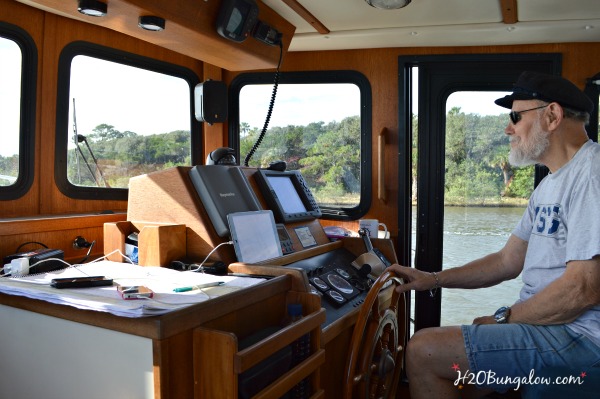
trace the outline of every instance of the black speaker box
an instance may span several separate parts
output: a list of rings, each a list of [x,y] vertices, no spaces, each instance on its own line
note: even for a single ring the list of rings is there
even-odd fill
[[[195,116],[198,121],[210,123],[209,124],[226,122],[227,116],[227,87],[225,83],[221,81],[208,80],[197,85],[194,90],[195,112]]]

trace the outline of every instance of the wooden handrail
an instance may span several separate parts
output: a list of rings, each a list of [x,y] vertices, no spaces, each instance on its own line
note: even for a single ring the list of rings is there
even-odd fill
[[[25,234],[55,231],[63,231],[69,228],[76,229],[74,228],[100,227],[107,222],[116,222],[125,220],[127,215],[123,212],[118,212],[107,214],[84,214],[62,215],[35,216],[23,218],[8,218],[0,219],[0,236],[11,236],[21,234]]]

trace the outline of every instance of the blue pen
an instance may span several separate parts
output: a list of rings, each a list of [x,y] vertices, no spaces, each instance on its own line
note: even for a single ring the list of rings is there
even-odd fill
[[[196,285],[193,286],[181,287],[173,289],[174,292],[184,292],[211,287],[218,286],[225,284],[225,283],[221,281],[219,282],[214,282]]]

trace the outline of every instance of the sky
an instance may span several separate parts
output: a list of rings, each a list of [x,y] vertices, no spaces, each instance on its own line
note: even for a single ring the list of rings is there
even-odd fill
[[[446,109],[447,111],[454,107],[460,107],[462,112],[466,114],[497,115],[504,114],[508,114],[509,110],[499,106],[494,103],[495,100],[508,94],[507,92],[455,92],[449,96],[446,105]]]
[[[71,70],[71,109],[74,98],[78,134],[89,135],[96,126],[103,123],[113,125],[115,129],[122,132],[131,131],[141,135],[149,135],[170,132],[176,130],[190,130],[189,106],[190,102],[189,85],[185,80],[163,74],[84,56],[76,56],[73,60]],[[70,136],[72,132],[73,117],[72,112],[69,117],[70,125]],[[90,77],[112,76],[107,80],[89,78]]]
[[[359,88],[353,84],[289,84],[287,85],[279,85],[270,122],[269,127],[279,126],[296,125],[304,126],[312,122],[322,122],[340,121],[346,117],[360,114],[360,95]],[[244,86],[240,93],[240,122],[248,123],[251,128],[257,127],[262,128],[266,119],[268,108],[272,93],[273,85],[260,85]]]
[[[2,143],[0,146],[0,155],[9,156],[18,153],[20,116],[20,87],[21,79],[15,77],[21,76],[21,51],[14,41],[4,39],[0,37],[0,139]]]

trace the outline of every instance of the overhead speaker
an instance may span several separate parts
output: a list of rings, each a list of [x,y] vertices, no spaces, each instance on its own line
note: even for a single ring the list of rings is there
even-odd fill
[[[210,124],[217,123],[224,123],[227,119],[227,87],[225,83],[221,81],[208,80],[197,85],[194,90],[195,112],[196,119],[201,122],[206,122]]]

